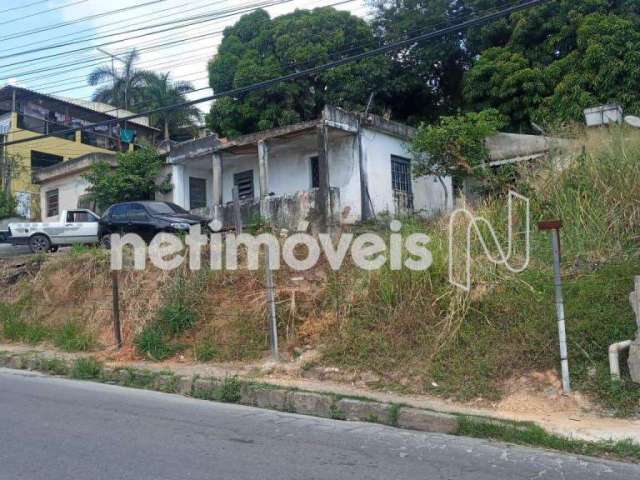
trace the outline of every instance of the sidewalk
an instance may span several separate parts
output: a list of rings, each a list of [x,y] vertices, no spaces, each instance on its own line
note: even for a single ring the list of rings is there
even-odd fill
[[[540,397],[531,398],[524,393],[517,393],[498,403],[495,408],[479,408],[424,395],[405,395],[368,389],[341,383],[293,377],[277,365],[271,363],[243,366],[181,363],[171,362],[156,363],[143,361],[127,362],[116,362],[105,360],[106,365],[112,367],[129,367],[157,372],[171,371],[176,375],[187,377],[210,377],[223,378],[236,375],[247,380],[253,380],[281,387],[295,388],[312,392],[333,394],[341,396],[362,397],[381,402],[403,404],[416,408],[432,410],[437,412],[487,417],[505,420],[524,421],[532,422],[552,433],[576,439],[592,441],[632,439],[635,443],[640,443],[640,419],[624,419],[600,416],[583,409],[584,401],[579,394],[542,401]],[[37,352],[43,354],[64,358],[68,360],[93,354],[68,354],[35,347],[0,344],[0,351],[15,353]]]

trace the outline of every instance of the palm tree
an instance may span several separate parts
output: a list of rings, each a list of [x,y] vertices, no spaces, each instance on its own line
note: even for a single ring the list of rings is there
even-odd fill
[[[145,110],[153,110],[181,103],[187,101],[186,95],[194,90],[194,86],[190,82],[170,80],[170,73],[144,72],[144,87],[141,92]],[[179,128],[194,127],[201,117],[201,111],[194,106],[161,112],[151,115],[151,121],[152,125],[164,131],[164,140],[169,140],[171,133],[175,133]]]
[[[113,61],[110,66],[102,66],[98,67],[91,72],[88,77],[88,81],[89,85],[95,87],[100,84],[104,84],[95,91],[92,97],[93,101],[105,103],[127,110],[135,108],[135,104],[139,102],[141,90],[144,85],[144,80],[145,72],[136,68],[135,65],[139,57],[137,50],[133,49],[127,54],[119,59],[122,67],[118,69]]]

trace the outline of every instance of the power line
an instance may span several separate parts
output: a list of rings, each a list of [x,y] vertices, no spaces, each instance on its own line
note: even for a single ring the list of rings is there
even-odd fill
[[[48,3],[49,0],[41,0],[26,5],[18,6],[3,10],[0,11],[0,15],[1,14],[9,12],[28,8],[32,6],[39,5],[44,3]]]
[[[226,97],[233,97],[268,88],[279,83],[292,80],[357,61],[401,48],[434,38],[462,31],[488,23],[516,12],[546,3],[551,0],[529,0],[485,16],[407,39],[390,43],[372,50],[364,52],[290,74],[274,78],[243,87],[233,89],[197,99],[130,115],[122,118],[98,122],[85,127],[73,128],[55,133],[60,135],[102,126],[108,126],[123,121],[127,121],[149,116],[155,114],[188,107]],[[45,134],[28,138],[6,142],[4,147],[50,137],[53,134]]]
[[[168,0],[154,0],[145,3],[137,4],[122,8],[71,20],[26,31],[24,31],[18,34],[13,34],[1,37],[0,40],[11,40],[22,37],[32,35],[36,33],[42,33],[66,27],[72,25],[92,20],[106,16],[129,11],[146,6],[164,2]],[[89,0],[81,0],[85,2]]]
[[[66,51],[16,62],[0,65],[0,68],[5,68],[33,62],[41,60],[46,60],[85,51],[92,50],[98,47],[107,47],[114,44],[146,37],[153,35],[191,26],[206,23],[221,18],[237,15],[237,9],[220,10],[219,12],[191,17],[190,20],[200,19],[196,21],[179,26],[175,26],[126,38],[102,43],[97,45],[89,46]],[[278,5],[290,2],[294,0],[269,0],[260,2],[251,7],[243,7],[254,9]],[[178,20],[156,25],[157,26],[162,26],[175,25],[186,20]],[[136,29],[116,35],[140,31],[140,29]],[[15,55],[10,55],[4,57],[0,56],[0,58],[7,58]]]
[[[4,25],[20,21],[37,16],[55,11],[61,10],[69,7],[85,3],[86,3],[90,0],[79,0],[68,4],[53,8],[33,13],[28,15],[22,16],[9,20],[0,23],[0,25]]]

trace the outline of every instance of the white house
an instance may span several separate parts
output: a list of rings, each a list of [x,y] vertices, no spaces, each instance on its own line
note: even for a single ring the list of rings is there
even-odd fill
[[[224,140],[213,136],[187,142],[174,147],[167,158],[172,176],[173,192],[166,198],[187,209],[229,221],[229,204],[233,199],[233,188],[237,188],[244,212],[252,205],[262,216],[269,217],[276,223],[295,226],[296,222],[316,212],[340,223],[352,223],[385,213],[395,216],[413,212],[431,214],[452,206],[451,178],[444,179],[449,205],[445,206],[445,194],[442,184],[434,177],[413,178],[407,144],[415,132],[414,128],[373,115],[364,116],[327,106],[319,119]]]

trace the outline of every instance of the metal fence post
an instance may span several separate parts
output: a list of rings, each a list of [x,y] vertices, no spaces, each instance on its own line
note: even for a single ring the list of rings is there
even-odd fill
[[[122,348],[123,343],[121,333],[120,315],[119,294],[119,279],[117,271],[114,270],[111,272],[112,282],[113,320],[114,337],[116,344],[118,350]]]
[[[564,304],[562,288],[561,273],[561,262],[560,229],[562,225],[560,220],[550,220],[540,222],[538,226],[540,230],[545,230],[550,232],[551,241],[553,253],[554,279],[555,301],[557,318],[561,364],[562,380],[563,391],[567,394],[571,392],[569,367],[565,320]]]
[[[277,319],[275,299],[276,295],[272,269],[270,265],[270,253],[268,247],[265,250],[265,270],[266,278],[267,300],[267,305],[270,322],[270,333],[272,356],[275,361],[279,361],[278,333],[277,330]]]
[[[242,234],[243,224],[242,226],[241,208],[240,204],[239,191],[237,186],[234,186],[232,191],[233,195],[233,204],[234,210],[235,224],[236,234],[238,235]]]

